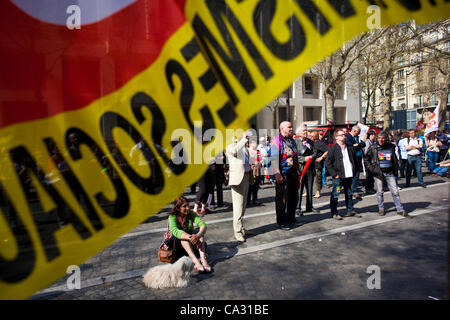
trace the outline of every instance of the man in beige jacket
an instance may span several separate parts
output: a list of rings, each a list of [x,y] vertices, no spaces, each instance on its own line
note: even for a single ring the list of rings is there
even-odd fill
[[[240,140],[236,139],[234,143],[230,145],[226,148],[226,152],[229,165],[229,183],[232,192],[233,214],[233,225],[235,238],[240,242],[245,242],[244,236],[250,234],[243,226],[243,217],[245,212],[249,185],[249,180],[251,172],[251,167],[249,161],[249,153],[246,145],[248,141],[248,136],[251,135],[251,131],[247,131]]]

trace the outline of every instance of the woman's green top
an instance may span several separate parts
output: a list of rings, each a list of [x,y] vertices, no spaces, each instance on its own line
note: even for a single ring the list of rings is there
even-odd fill
[[[199,227],[206,226],[206,223],[200,219],[200,218],[194,211],[190,211],[190,212],[187,217],[186,222],[186,232],[192,234],[194,230],[194,223]],[[183,230],[179,228],[177,221],[176,215],[173,214],[169,216],[169,227],[170,231],[176,238],[181,239],[181,235],[182,235],[184,231]]]

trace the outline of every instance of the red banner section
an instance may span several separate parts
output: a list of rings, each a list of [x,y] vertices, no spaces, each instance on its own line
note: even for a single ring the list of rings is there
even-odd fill
[[[150,66],[158,56],[163,46],[173,33],[185,23],[184,8],[184,0],[137,0],[136,2],[113,14],[95,23],[81,26],[81,30],[71,30],[65,26],[46,23],[32,17],[8,1],[0,1],[0,128],[17,123],[49,117],[65,111],[75,110],[86,106],[95,100],[117,90],[136,75]]]

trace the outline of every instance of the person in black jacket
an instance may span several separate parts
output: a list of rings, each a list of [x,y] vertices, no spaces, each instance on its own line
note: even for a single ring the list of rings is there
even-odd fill
[[[314,147],[314,142],[307,137],[307,130],[306,126],[303,122],[296,132],[298,137],[296,141],[298,153],[299,171],[301,175],[308,161],[311,159],[309,166],[307,168],[301,181],[299,193],[299,198],[296,211],[299,215],[303,215],[301,211],[302,196],[304,188],[306,188],[306,208],[304,212],[307,213],[312,211],[316,213],[320,211],[314,208],[313,207],[313,188],[315,173],[315,161],[318,157],[317,155],[317,151]]]
[[[326,160],[326,167],[332,179],[332,190],[330,200],[331,217],[337,220],[342,220],[342,216],[338,215],[337,207],[340,190],[343,186],[345,194],[345,200],[347,211],[346,216],[352,216],[361,217],[361,215],[355,212],[353,208],[353,202],[351,186],[352,186],[352,180],[356,173],[357,167],[357,160],[354,149],[352,147],[348,147],[345,142],[346,138],[345,134],[343,130],[336,130],[334,136],[336,143],[328,149],[328,154]]]
[[[358,191],[359,183],[360,169],[362,168],[362,164],[364,153],[364,147],[366,146],[365,142],[360,140],[359,137],[361,130],[359,126],[356,125],[352,127],[351,132],[347,134],[345,144],[349,147],[353,147],[357,159],[356,166],[356,172],[353,177],[352,184],[352,189],[353,197],[360,199],[362,198]]]
[[[398,171],[398,160],[395,151],[396,146],[388,141],[388,135],[385,131],[378,135],[377,140],[367,151],[364,163],[366,168],[373,174],[377,193],[377,198],[379,210],[379,215],[385,215],[384,202],[383,195],[384,191],[383,186],[383,181],[386,181],[388,187],[391,192],[397,211],[396,213],[405,217],[409,217],[403,208],[399,195],[399,191],[397,183]]]

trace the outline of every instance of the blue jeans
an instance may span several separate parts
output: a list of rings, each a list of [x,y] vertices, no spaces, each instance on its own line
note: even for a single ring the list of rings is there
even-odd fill
[[[412,168],[414,167],[416,170],[419,185],[421,185],[424,183],[423,180],[421,168],[421,164],[422,158],[420,155],[416,156],[412,156],[408,155],[408,164],[406,171],[406,185],[409,186],[410,184]]]
[[[438,159],[439,153],[437,152],[427,151],[428,159],[428,165],[430,172],[433,172],[436,167],[437,167],[436,164]]]
[[[337,191],[338,187],[342,187],[344,188],[346,208],[347,208],[347,213],[353,212],[353,200],[351,187],[352,183],[352,178],[337,178],[332,177],[332,189],[330,201],[331,216],[337,215],[337,210],[338,200],[340,192]]]
[[[391,173],[383,173],[387,185],[390,191],[396,207],[398,213],[404,211],[402,204],[400,200],[399,191],[396,177]],[[378,206],[380,210],[384,208],[384,201],[383,192],[384,194],[383,185],[383,180],[376,177],[374,177],[377,192],[377,196]]]
[[[322,186],[325,187],[326,185],[326,171],[325,162],[324,165],[322,173]]]

